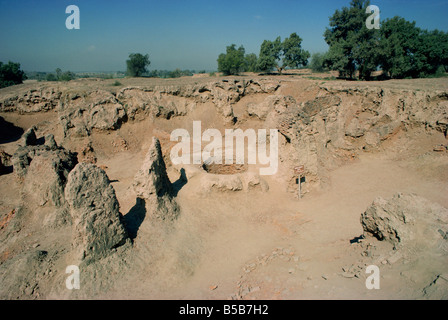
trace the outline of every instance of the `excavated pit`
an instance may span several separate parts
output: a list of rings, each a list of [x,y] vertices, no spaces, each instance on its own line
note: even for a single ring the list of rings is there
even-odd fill
[[[431,299],[447,296],[446,264],[448,250],[446,212],[430,203],[447,207],[448,165],[448,110],[447,79],[428,79],[376,82],[312,81],[296,75],[272,76],[248,75],[229,80],[221,78],[185,78],[167,81],[156,79],[122,79],[122,87],[112,86],[114,80],[83,80],[57,84],[43,82],[0,89],[0,115],[14,125],[8,139],[0,140],[0,164],[15,174],[0,174],[0,299],[102,298],[173,299],[287,299],[318,298]],[[278,172],[271,176],[262,175],[254,164],[232,164],[176,165],[171,161],[170,152],[177,142],[170,139],[170,132],[183,127],[193,137],[192,121],[202,121],[202,130],[251,129],[279,129]],[[67,264],[77,264],[78,253],[87,255],[81,266],[81,290],[69,291],[65,286]],[[396,193],[417,195],[430,201],[414,200],[424,208],[399,220],[409,196],[404,196],[401,204],[392,196]],[[375,264],[381,269],[381,291],[365,290],[365,268]],[[400,233],[400,241],[380,241],[376,231]],[[295,169],[304,166],[300,199]],[[376,217],[391,217],[395,212],[398,218],[386,224]],[[22,132],[36,125],[36,139]],[[122,224],[130,236],[115,237]],[[152,138],[160,139],[155,152],[150,152]],[[75,171],[75,150],[81,170]],[[78,211],[75,203],[89,199]],[[67,188],[65,176],[72,177]]]
[[[230,175],[247,172],[248,168],[248,166],[243,164],[209,164],[203,163],[202,167],[206,172],[211,174],[226,175]]]

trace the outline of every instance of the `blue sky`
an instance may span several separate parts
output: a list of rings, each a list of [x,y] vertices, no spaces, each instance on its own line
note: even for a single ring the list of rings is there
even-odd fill
[[[114,0],[101,1],[87,0],[0,0],[0,61],[20,62],[25,71],[53,71],[58,67],[63,70],[80,71],[125,71],[125,61],[130,53],[137,52],[150,55],[150,69],[172,69],[217,70],[216,60],[219,54],[225,51],[226,46],[233,43],[244,46],[247,53],[258,53],[262,41],[266,39],[273,40],[278,36],[284,38],[295,32],[303,39],[302,46],[311,52],[324,52],[328,48],[323,38],[323,34],[334,11],[348,5],[351,0],[205,0],[173,0],[169,1],[135,0],[122,1]],[[381,20],[398,15],[410,21],[416,21],[418,27],[448,31],[448,0],[371,0],[371,4],[377,5],[381,11]],[[66,6],[76,4],[80,10],[80,30],[68,30],[65,26],[65,20],[70,15],[65,13]]]

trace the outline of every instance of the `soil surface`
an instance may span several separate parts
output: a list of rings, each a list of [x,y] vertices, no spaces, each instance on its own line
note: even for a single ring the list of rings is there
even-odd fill
[[[411,93],[446,94],[438,105],[447,112],[448,79],[391,80],[378,82],[327,80],[327,76],[299,72],[278,76],[257,76],[250,73],[241,77],[190,77],[177,79],[120,79],[121,86],[113,86],[114,80],[78,80],[66,83],[32,82],[0,90],[2,100],[34,90],[52,88],[55,92],[90,92],[103,89],[116,95],[125,87],[158,91],[160,87],[202,86],[218,80],[248,82],[252,80],[278,83],[280,86],[276,91],[247,94],[232,102],[234,123],[212,105],[212,100],[205,100],[180,115],[161,117],[149,114],[122,123],[116,129],[96,130],[94,127],[88,136],[66,134],[60,122],[61,109],[57,107],[34,112],[3,110],[0,117],[19,128],[17,136],[0,141],[0,149],[13,157],[20,142],[21,133],[36,125],[38,138],[52,133],[58,145],[79,154],[83,145],[90,141],[98,166],[107,173],[124,217],[134,214],[138,204],[132,185],[137,172],[141,167],[153,137],[159,138],[170,181],[174,184],[175,199],[181,210],[179,217],[173,221],[155,221],[146,216],[136,232],[130,248],[115,249],[111,256],[83,268],[81,263],[81,288],[78,291],[65,289],[66,267],[72,264],[72,223],[49,226],[43,221],[56,210],[50,203],[42,206],[33,204],[29,193],[12,170],[0,176],[0,287],[4,286],[8,291],[1,291],[0,299],[439,299],[448,297],[448,244],[441,248],[395,246],[365,233],[359,218],[378,196],[387,199],[398,193],[413,193],[448,209],[448,152],[435,146],[446,146],[448,141],[441,127],[403,121],[373,148],[364,147],[363,137],[342,135],[341,138],[351,142],[351,150],[334,142],[316,142],[316,170],[307,163],[302,198],[297,197],[297,187],[282,167],[276,176],[260,176],[268,188],[246,187],[243,177],[243,190],[204,190],[204,180],[210,175],[247,177],[244,174],[258,172],[259,165],[208,165],[195,167],[199,172],[170,163],[170,151],[176,142],[170,141],[170,133],[177,128],[191,130],[193,120],[201,120],[203,128],[259,128],[263,122],[255,117],[247,115],[249,104],[262,104],[270,95],[293,97],[299,107],[323,94],[342,96],[343,102],[339,106],[343,117],[351,113],[366,123],[377,115],[361,112],[371,93],[360,94],[365,100],[346,98],[345,93],[389,90],[398,98],[409,96]],[[303,164],[296,162],[292,150],[300,154],[301,148],[287,149],[295,141],[281,140],[280,156],[287,168]],[[376,265],[380,270],[380,290],[366,288],[367,266]],[[29,253],[45,252],[46,258],[32,258],[33,263],[27,263]],[[332,115],[311,115],[320,118],[315,123],[325,123]],[[335,143],[333,149],[320,153],[325,144]],[[348,120],[341,120],[341,124],[348,127]],[[311,146],[303,152],[310,155]]]

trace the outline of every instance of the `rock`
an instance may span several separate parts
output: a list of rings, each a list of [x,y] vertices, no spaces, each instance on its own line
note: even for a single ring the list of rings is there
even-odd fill
[[[42,85],[39,89],[27,89],[17,94],[4,95],[4,99],[3,96],[0,101],[0,110],[4,112],[5,111],[13,111],[23,113],[45,112],[54,109],[58,104],[61,96],[61,92],[52,87],[47,87],[46,85]]]
[[[436,145],[433,149],[433,151],[438,152],[444,152],[448,151],[448,145],[438,144],[440,145]]]
[[[360,122],[359,119],[355,118],[354,117],[347,127],[345,135],[348,136],[355,138],[358,138],[364,135],[366,131],[366,128],[363,127]]]
[[[161,150],[160,141],[154,137],[151,145],[147,153],[143,164],[141,168],[135,176],[133,186],[137,196],[148,200],[152,195],[161,195],[171,192],[171,183],[169,180],[166,170],[165,162],[164,162]]]
[[[381,141],[380,136],[378,133],[369,131],[364,136],[366,145],[365,150],[377,148]]]
[[[214,191],[224,192],[229,191],[239,191],[243,190],[243,185],[241,180],[238,175],[229,175],[209,174],[205,174],[201,179],[201,189],[204,194]]]
[[[3,283],[0,287],[0,296],[4,299],[9,299],[13,300],[22,299],[37,299],[39,296],[39,292],[42,288],[38,286],[46,281],[43,271],[51,269],[51,256],[47,251],[35,249],[29,249],[14,255],[2,263],[2,272],[0,272],[0,283]]]
[[[11,155],[7,153],[1,148],[0,149],[0,161],[4,166],[10,165]]]
[[[22,136],[19,145],[19,147],[14,154],[11,159],[12,164],[16,173],[19,178],[23,178],[26,174],[26,172],[33,158],[39,155],[51,151],[55,151],[61,158],[65,158],[61,153],[66,153],[72,156],[71,152],[66,152],[66,150],[57,146],[54,136],[50,134],[38,140],[35,133],[35,127],[32,127],[25,132]]]
[[[80,259],[88,261],[100,259],[108,255],[113,249],[126,243],[128,235],[122,222],[122,217],[119,211],[119,204],[114,191],[106,174],[103,170],[92,164],[80,163],[70,172],[65,190],[65,197],[69,206],[71,215],[73,222],[73,245]]]
[[[58,147],[53,134],[49,134],[45,136],[44,141],[45,139],[44,145],[48,148],[52,150],[57,149],[57,147]]]
[[[82,95],[78,95],[74,100],[69,94],[62,99],[59,110],[59,117],[64,133],[64,137],[68,137],[72,134],[80,136],[89,136],[92,130],[117,130],[126,119],[126,112],[123,106],[117,100],[113,94],[109,92],[101,90],[87,93]]]
[[[400,130],[401,126],[401,122],[399,121],[393,121],[395,122],[388,123],[378,127],[374,132],[378,133],[379,136],[381,140],[385,140],[389,138],[391,136],[395,134]]]
[[[7,167],[8,166],[10,165],[11,156],[2,149],[0,149],[0,175],[5,174],[8,172]]]
[[[137,197],[147,200],[146,203],[149,211],[151,215],[163,220],[167,219],[172,220],[178,217],[179,212],[179,208],[173,197],[173,188],[166,171],[166,167],[161,150],[160,142],[157,138],[153,137],[152,143],[147,153],[143,164],[141,168],[137,173],[134,179],[133,188],[136,193]]]
[[[34,157],[35,153],[35,148],[19,147],[13,155],[11,159],[11,160],[13,167],[14,172],[18,179],[21,180],[25,177],[27,171],[33,157]]]
[[[190,86],[175,86],[173,87],[161,87],[153,89],[146,89],[135,87],[128,87],[121,89],[117,96],[120,102],[124,105],[127,115],[130,120],[140,120],[149,115],[166,119],[169,119],[173,117],[185,115],[196,107],[196,103],[186,98],[194,95],[194,89]]]
[[[64,189],[69,173],[75,166],[77,162],[76,155],[62,148],[61,149],[44,151],[40,150],[33,156],[24,179],[24,191],[28,193],[31,197],[35,199],[38,205],[42,206],[49,202],[55,206],[61,206],[65,203],[64,194]]]
[[[120,152],[128,150],[128,145],[125,139],[120,136],[118,136],[112,141],[112,145],[114,149],[114,152]]]
[[[246,172],[242,174],[241,173],[241,177],[244,182],[245,190],[249,191],[253,189],[259,188],[261,191],[266,192],[269,190],[269,186],[267,182],[256,173],[250,172]]]
[[[414,194],[404,194],[400,193],[393,196],[393,198],[386,200],[380,197],[376,199],[361,216],[361,223],[365,234],[369,234],[374,236],[380,240],[384,240],[396,245],[400,243],[416,240],[422,245],[434,244],[441,241],[445,241],[437,230],[441,229],[448,229],[448,210],[437,203],[433,203],[425,199]]]
[[[24,147],[29,146],[33,146],[37,145],[37,141],[36,132],[35,134],[36,127],[34,126],[25,131],[25,133],[23,134],[19,143],[19,145]]]
[[[78,160],[79,162],[95,164],[97,163],[97,158],[94,150],[91,141],[88,141],[82,146],[78,152]]]
[[[56,145],[53,134],[47,135],[42,143],[39,145],[33,127],[22,136],[22,144],[16,151],[11,159],[15,174],[23,184],[23,189],[38,205],[43,206],[48,202],[55,206],[61,206],[65,203],[64,196],[64,188],[69,172],[74,168],[77,163],[76,154]]]
[[[267,101],[265,101],[259,104],[249,103],[246,108],[247,110],[248,115],[252,117],[256,117],[261,120],[265,120],[267,115],[272,108],[272,105]],[[272,99],[271,95],[267,100],[271,100]]]
[[[312,100],[307,101],[303,106],[301,111],[307,115],[309,117],[311,117],[316,115],[323,110],[329,108],[333,106],[338,106],[341,104],[342,100],[339,96],[335,95],[328,94],[324,96],[317,97]]]

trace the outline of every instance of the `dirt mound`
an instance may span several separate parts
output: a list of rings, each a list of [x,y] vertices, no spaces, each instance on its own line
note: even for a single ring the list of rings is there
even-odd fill
[[[126,113],[122,105],[116,99],[114,95],[106,91],[95,91],[87,94],[67,94],[62,100],[59,107],[59,117],[63,130],[65,136],[70,136],[73,131],[75,135],[82,136],[87,136],[91,134],[92,130],[114,130],[119,128],[122,123],[126,118]]]
[[[57,146],[52,133],[37,140],[34,126],[24,133],[20,141],[20,145],[11,159],[15,174],[23,184],[23,190],[30,195],[38,205],[42,206],[49,202],[55,206],[62,206],[64,203],[64,189],[68,174],[73,169],[77,162],[76,154],[69,151],[62,147]]]
[[[166,219],[171,220],[175,219],[179,213],[179,209],[177,204],[173,198],[173,187],[167,175],[165,163],[163,157],[159,140],[154,137],[143,164],[141,168],[135,176],[133,184],[133,188],[137,195],[137,197],[145,200],[151,216],[164,220]]]
[[[119,204],[114,191],[106,174],[103,170],[92,164],[80,163],[70,172],[65,190],[65,195],[73,221],[73,228],[74,236],[73,245],[78,253],[80,260],[90,261],[103,258],[108,255],[111,250],[124,244],[128,236],[126,231],[122,223],[122,217],[119,211]]]

